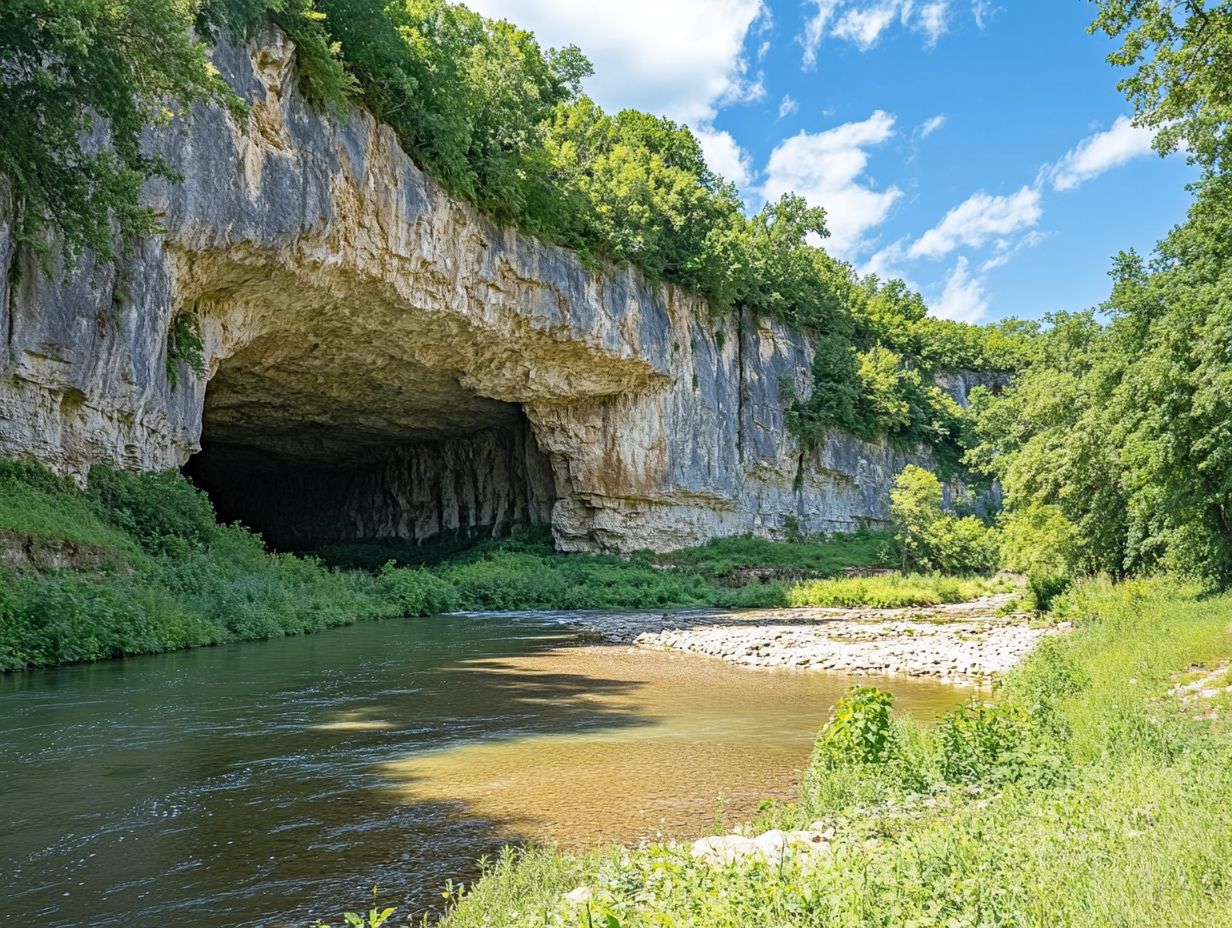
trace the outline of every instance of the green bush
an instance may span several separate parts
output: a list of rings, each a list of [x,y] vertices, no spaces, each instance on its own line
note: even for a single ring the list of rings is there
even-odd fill
[[[886,762],[892,749],[891,713],[894,695],[878,688],[854,685],[836,704],[827,723],[818,740],[815,756],[822,762],[832,766],[850,763],[877,764]]]
[[[904,564],[927,570],[964,571],[991,571],[998,565],[997,535],[974,516],[960,518],[943,509],[943,491],[937,475],[913,465],[908,465],[899,475],[890,494],[890,510],[895,523],[895,532]]]
[[[1073,582],[1073,577],[1069,575],[1055,575],[1037,572],[1028,574],[1028,588],[1031,594],[1035,609],[1038,613],[1046,613],[1051,610],[1053,602],[1070,587]]]
[[[458,607],[459,597],[453,585],[426,570],[394,567],[393,562],[387,562],[380,572],[378,587],[385,598],[395,605],[403,616],[424,616],[452,611]]]
[[[216,527],[213,508],[207,496],[196,489],[175,470],[156,473],[133,474],[102,466],[91,469],[86,497],[94,504],[99,517],[134,538],[148,553],[178,556],[206,547]]]
[[[818,738],[801,789],[801,801],[810,818],[928,790],[933,777],[932,749],[927,739],[919,736],[919,729],[908,720],[893,718],[893,694],[877,688],[854,685],[836,704]]]
[[[0,570],[0,670],[99,659],[229,641],[304,632],[398,613],[398,603],[378,589],[376,579],[366,574],[334,572],[309,559],[267,553],[260,538],[239,526],[217,525],[208,499],[176,472],[136,475],[95,467],[87,492],[35,465],[0,462],[0,528],[51,544],[66,541],[97,546],[114,556],[89,569]]]
[[[995,579],[949,577],[939,574],[905,574],[894,573],[878,576],[804,581],[787,586],[784,592],[785,604],[794,607],[855,607],[896,608],[914,606],[928,606],[968,601],[984,595],[1013,589],[1013,584]]]
[[[776,542],[750,536],[737,536],[713,539],[699,546],[653,556],[655,562],[690,568],[715,579],[727,580],[735,577],[740,570],[750,568],[774,568],[790,579],[825,578],[840,575],[845,568],[893,566],[894,561],[893,538],[890,533],[862,530],[855,533],[793,538],[788,543]]]
[[[997,787],[1027,781],[1037,785],[1054,783],[1059,777],[1062,767],[1055,748],[1043,738],[1027,709],[1015,704],[988,704],[977,698],[948,714],[938,726],[937,735],[940,745],[940,773],[948,783]]]

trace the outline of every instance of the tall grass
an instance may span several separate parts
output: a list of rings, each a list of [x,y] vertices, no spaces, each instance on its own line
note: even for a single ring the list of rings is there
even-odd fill
[[[905,574],[893,573],[877,576],[805,581],[789,585],[784,592],[785,605],[797,607],[859,607],[864,606],[886,608],[938,605],[968,601],[987,594],[1012,591],[1016,587],[1011,581],[976,577],[952,577],[939,574]]]
[[[837,828],[832,851],[808,858],[711,866],[670,843],[570,858],[546,850],[510,851],[444,920],[446,928],[545,924],[571,926],[724,926],[980,926],[1048,928],[1184,928],[1232,924],[1232,732],[1227,720],[1211,720],[1168,694],[1174,673],[1232,657],[1232,596],[1200,598],[1195,590],[1165,580],[1113,586],[1087,583],[1063,597],[1056,608],[1077,630],[1046,645],[1009,676],[994,708],[967,705],[932,729],[883,713],[883,698],[856,692],[822,734],[800,802],[768,811],[758,826],[800,826],[818,819]],[[571,904],[563,895],[579,885],[590,888],[590,902]]]

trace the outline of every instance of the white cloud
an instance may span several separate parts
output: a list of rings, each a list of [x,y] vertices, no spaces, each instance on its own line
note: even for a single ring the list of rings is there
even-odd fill
[[[834,37],[851,41],[864,51],[876,44],[881,35],[894,21],[898,17],[900,3],[896,0],[885,0],[885,2],[864,8],[850,8],[836,21],[830,33]]]
[[[946,121],[946,116],[942,114],[938,114],[926,120],[919,128],[920,138],[926,138],[942,127]]]
[[[949,7],[948,0],[935,0],[924,5],[917,15],[916,28],[925,35],[927,47],[935,46],[940,37],[948,30]]]
[[[806,22],[804,31],[799,40],[804,48],[803,65],[807,70],[815,66],[817,53],[822,39],[826,33],[833,15],[845,0],[812,0],[817,10]]]
[[[1025,249],[1034,247],[1042,242],[1047,238],[1047,234],[1037,231],[1033,231],[1015,240],[1007,239],[997,239],[995,254],[980,265],[980,272],[985,273],[1005,265],[1016,255]]]
[[[636,108],[693,124],[713,119],[717,100],[740,96],[747,68],[742,56],[746,37],[763,12],[763,0],[627,0],[621,3],[578,4],[575,0],[467,0],[467,5],[485,16],[506,19],[533,31],[544,46],[559,47],[575,43],[594,62],[596,74],[586,82],[587,91],[606,109]]]
[[[882,223],[903,192],[892,186],[878,192],[863,175],[869,159],[867,149],[885,142],[893,135],[894,117],[878,109],[865,121],[847,123],[819,133],[802,132],[779,143],[770,156],[760,191],[766,200],[777,200],[783,193],[794,192],[806,198],[810,203],[824,207],[831,236],[825,243],[827,250],[840,257],[849,257],[866,246],[865,233]]]
[[[930,0],[921,4],[915,0],[811,0],[816,10],[808,19],[799,40],[804,49],[803,65],[806,70],[814,67],[822,40],[827,36],[851,42],[865,52],[877,44],[883,34],[896,23],[923,35],[926,47],[933,47],[941,36],[948,31],[950,15],[950,0]]]
[[[993,6],[991,0],[973,0],[972,5],[972,13],[975,19],[977,27],[981,30],[985,29],[987,24],[999,9]]]
[[[798,112],[798,103],[791,95],[787,95],[781,100],[778,111],[778,115],[780,119],[785,118]]]
[[[764,33],[771,21],[763,0],[627,0],[621,3],[579,3],[574,0],[465,0],[468,6],[487,17],[506,19],[533,31],[545,47],[579,46],[595,65],[595,74],[586,81],[586,91],[609,112],[633,107],[689,124],[696,133],[712,168],[739,185],[749,180],[749,158],[728,133],[712,127],[718,110],[726,105],[757,100],[766,95],[761,75],[750,81],[744,47],[751,30]]]
[[[753,172],[751,157],[745,150],[741,148],[729,132],[703,126],[694,130],[709,166],[720,175],[742,188],[751,181]]]
[[[961,245],[977,247],[992,239],[1007,236],[1021,229],[1035,225],[1043,213],[1039,188],[1025,187],[1010,196],[995,196],[980,192],[948,211],[942,221],[926,232],[909,248],[908,255],[912,258],[938,258],[950,253]]]
[[[943,290],[939,298],[931,306],[932,313],[941,318],[965,322],[977,322],[984,318],[988,311],[988,299],[981,279],[970,274],[967,257],[960,256],[955,265],[946,276]]]
[[[1120,116],[1108,130],[1097,133],[1087,138],[1046,171],[1055,189],[1061,191],[1074,189],[1086,181],[1136,158],[1150,154],[1154,133],[1148,129],[1135,127],[1127,116]]]
[[[882,280],[901,279],[909,281],[908,274],[902,269],[902,263],[906,257],[906,251],[902,240],[898,240],[874,253],[864,264],[857,269],[860,276],[875,275]],[[919,289],[916,285],[909,282],[912,289]]]

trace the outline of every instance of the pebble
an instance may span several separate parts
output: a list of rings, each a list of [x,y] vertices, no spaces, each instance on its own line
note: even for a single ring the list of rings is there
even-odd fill
[[[671,613],[605,613],[577,615],[577,620],[605,637],[646,649],[695,653],[748,667],[835,671],[858,675],[864,674],[927,676],[952,682],[978,685],[1009,670],[1053,630],[1031,627],[1026,615],[999,616],[997,612],[1010,597],[1001,594],[959,604],[909,609],[771,609],[734,612],[697,610]]]

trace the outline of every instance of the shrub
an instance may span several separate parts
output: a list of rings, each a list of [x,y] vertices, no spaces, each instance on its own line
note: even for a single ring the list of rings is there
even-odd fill
[[[1027,781],[1039,785],[1055,782],[1061,773],[1059,759],[1037,730],[1027,711],[1016,704],[985,704],[976,697],[969,703],[954,710],[938,725],[937,735],[941,747],[940,770],[945,781],[955,784],[1000,786]]]
[[[488,610],[503,611],[542,608],[566,608],[568,589],[558,571],[546,569],[539,558],[534,555],[512,551],[495,551],[479,560],[449,568],[443,571],[443,577],[457,589],[462,608],[470,610]]]
[[[451,584],[426,570],[395,567],[391,560],[381,569],[378,590],[405,616],[423,616],[451,611],[457,608],[459,600],[457,592]]]
[[[196,489],[176,471],[157,473],[133,474],[98,465],[91,470],[87,494],[101,518],[130,535],[149,553],[179,556],[205,547],[216,528],[213,507],[206,495]]]
[[[826,725],[819,734],[801,791],[801,798],[810,815],[819,815],[925,790],[930,786],[932,762],[928,740],[920,736],[920,729],[908,720],[895,719],[892,714],[893,695],[877,687],[852,686],[836,704]]]
[[[76,488],[70,478],[58,475],[47,468],[33,462],[13,460],[0,460],[0,484],[19,484],[27,488],[55,496],[70,495]]]
[[[851,763],[869,764],[883,763],[887,760],[892,747],[891,713],[894,695],[878,688],[854,685],[835,705],[829,721],[818,739],[817,752],[819,758],[832,765]]]
[[[840,578],[805,581],[788,586],[785,591],[786,605],[797,607],[857,607],[894,608],[912,606],[927,606],[967,601],[990,593],[1012,588],[1008,582],[978,578],[956,578],[933,574],[892,574],[863,578]]]

